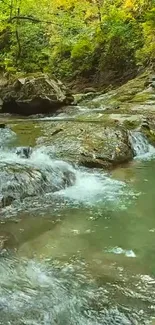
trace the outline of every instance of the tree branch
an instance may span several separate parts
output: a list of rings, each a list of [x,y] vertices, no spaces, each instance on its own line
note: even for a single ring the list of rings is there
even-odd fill
[[[9,22],[11,22],[15,20],[28,20],[35,23],[44,23],[58,25],[58,26],[60,25],[51,21],[46,21],[31,17],[27,16],[16,16],[12,17],[10,20],[9,18]]]
[[[20,58],[21,52],[21,46],[19,34],[18,28],[19,22],[17,18],[16,23],[16,31],[15,31],[17,43],[18,45],[18,51],[16,59],[16,64],[19,58]],[[16,17],[19,17],[20,13],[20,8],[18,8],[17,11],[18,16]]]

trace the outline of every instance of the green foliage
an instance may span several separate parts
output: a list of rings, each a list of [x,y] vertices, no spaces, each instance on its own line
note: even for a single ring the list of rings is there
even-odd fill
[[[11,73],[22,71],[29,73],[39,71],[48,71],[63,79],[71,79],[80,75],[90,79],[103,80],[107,74],[111,73],[111,79],[120,78],[137,69],[141,65],[146,65],[155,61],[155,3],[148,0],[118,0],[112,1],[68,0],[42,0],[42,2],[31,0],[26,0],[22,3],[21,0],[6,0],[0,2],[0,67]]]
[[[20,33],[21,51],[19,60],[18,65],[21,69],[26,71],[28,72],[39,71],[37,70],[43,71],[44,67],[48,64],[49,55],[48,54],[48,39],[44,33],[44,29],[40,26],[38,25],[34,25],[31,29],[29,25],[25,25],[27,26],[22,26],[22,28],[20,28]]]
[[[93,50],[93,46],[89,39],[81,39],[76,42],[76,43],[73,47],[71,53],[71,58],[74,60],[84,59],[88,57],[92,52]]]
[[[154,7],[146,13],[145,17],[146,21],[142,23],[143,32],[144,42],[143,47],[137,51],[136,56],[137,56],[137,60],[139,63],[140,64],[147,65],[145,64],[150,64],[155,61],[155,7]]]
[[[119,16],[119,18],[117,14],[114,16],[110,16],[106,17],[105,24],[105,28],[106,32],[102,31],[104,42],[99,42],[97,47],[99,51],[102,47],[102,52],[99,59],[99,68],[101,71],[109,69],[116,71],[117,74],[121,74],[129,69],[134,69],[136,65],[135,55],[137,48],[141,48],[142,42],[142,35],[141,30],[135,21],[130,20],[126,21],[123,17]]]
[[[78,74],[83,73],[85,74],[90,71],[92,64],[93,53],[94,49],[93,44],[89,38],[81,38],[74,44],[71,53],[71,60],[73,64],[73,68],[76,69]],[[77,69],[78,66],[78,71]]]

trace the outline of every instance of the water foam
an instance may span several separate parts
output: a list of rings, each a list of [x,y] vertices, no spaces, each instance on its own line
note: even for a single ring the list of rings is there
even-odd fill
[[[59,191],[59,195],[61,195],[68,199],[73,200],[79,202],[90,204],[94,204],[105,201],[113,201],[117,199],[122,195],[125,195],[125,190],[126,186],[123,182],[115,180],[111,178],[106,173],[94,171],[90,173],[86,170],[76,170],[76,181],[74,185],[63,190]]]
[[[16,150],[12,149],[13,150],[7,149],[0,149],[0,162],[11,163],[34,167],[37,167],[43,170],[45,170],[51,167],[52,168],[67,169],[71,171],[73,171],[73,169],[72,165],[64,161],[54,159],[54,149],[50,147],[50,149],[47,147],[42,146],[44,147],[34,149],[29,159],[21,157],[20,156],[16,154]],[[50,154],[49,156],[49,152],[50,150]],[[50,157],[53,156],[53,158]]]
[[[55,194],[63,197],[72,201],[85,203],[90,204],[95,204],[98,202],[109,201],[113,201],[117,199],[121,196],[126,196],[126,194],[130,195],[129,191],[126,188],[126,184],[120,181],[112,179],[109,175],[104,172],[100,172],[95,170],[88,171],[88,169],[74,167],[70,164],[66,162],[59,160],[54,160],[54,148],[52,152],[51,147],[48,148],[46,147],[35,149],[30,159],[30,162],[40,167],[49,165],[57,169],[58,168],[63,171],[68,170],[75,174],[75,183],[71,186],[65,187],[67,188],[62,189]],[[53,159],[49,158],[53,155]],[[48,152],[50,151],[50,157]]]
[[[126,257],[135,258],[136,256],[136,255],[133,250],[129,250],[123,249],[120,247],[115,247],[111,248],[105,251],[107,252],[116,254],[120,255],[121,254],[125,255]]]
[[[23,193],[36,193],[37,196],[44,193],[42,200],[48,205],[52,204],[53,200],[57,200],[57,198],[62,201],[67,200],[68,204],[75,205],[79,204],[90,205],[95,205],[99,203],[103,206],[109,202],[113,202],[119,206],[119,208],[126,208],[126,198],[132,196],[129,189],[124,182],[112,179],[109,175],[103,172],[94,170],[89,171],[88,169],[73,167],[70,163],[60,160],[56,160],[55,157],[54,148],[50,147],[34,148],[33,152],[30,158],[22,158],[15,153],[15,149],[9,150],[2,150],[1,153],[0,165],[5,166],[6,173],[8,169],[13,167],[16,173],[23,173],[23,177],[22,175],[12,179],[11,193],[18,197]],[[2,192],[7,190],[7,182],[10,174],[6,174],[1,179],[1,184]],[[40,171],[46,178],[46,182],[42,181],[42,175],[40,178]],[[44,197],[50,195],[51,199]],[[18,203],[18,209],[21,207]],[[18,178],[20,183],[18,185]],[[27,183],[26,179],[29,180]]]
[[[49,206],[53,201],[57,200],[64,202],[65,199],[67,205],[77,206],[77,205],[82,204],[92,206],[98,205],[98,209],[108,206],[112,208],[126,209],[135,196],[135,195],[124,182],[112,178],[106,173],[102,171],[83,168],[79,167],[73,167],[70,163],[60,160],[55,160],[55,152],[53,147],[44,147],[34,148],[30,158],[22,158],[15,153],[15,149],[9,150],[1,151],[1,156],[0,163],[7,173],[2,175],[0,184],[2,193],[7,191],[7,182],[11,178],[7,172],[8,169],[13,167],[15,174],[12,178],[11,192],[10,195],[14,193],[17,200],[24,193],[25,197],[35,195],[39,196],[42,195],[42,205]],[[15,208],[22,208],[22,203],[24,208],[24,201]],[[34,205],[38,208],[37,204]],[[19,175],[16,177],[16,173]]]

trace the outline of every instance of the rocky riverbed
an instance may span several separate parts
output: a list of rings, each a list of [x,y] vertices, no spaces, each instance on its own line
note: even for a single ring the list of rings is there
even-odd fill
[[[143,325],[152,325],[155,317],[154,308],[155,299],[154,290],[155,277],[154,250],[154,232],[155,228],[153,195],[154,195],[155,124],[154,111],[155,107],[154,94],[154,81],[147,72],[118,89],[102,94],[91,93],[76,95],[72,104],[53,109],[47,114],[25,117],[18,115],[0,114],[0,124],[0,251],[1,263],[0,294],[0,323],[4,325],[43,324],[76,325]]]

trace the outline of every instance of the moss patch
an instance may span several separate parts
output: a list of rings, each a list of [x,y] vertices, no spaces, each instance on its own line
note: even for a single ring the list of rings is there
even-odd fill
[[[21,122],[17,122],[17,124],[9,124],[9,125],[13,131],[17,134],[17,140],[15,140],[15,145],[20,146],[32,146],[32,147],[36,145],[36,142],[37,138],[41,136],[41,124],[33,121],[23,121]]]
[[[109,118],[108,114],[104,114],[104,112],[101,117],[99,114],[92,113],[91,115],[86,114],[84,115],[78,116],[76,119],[77,122],[89,122],[87,123],[91,122],[99,124],[102,124],[102,126],[107,127],[112,127],[116,126],[116,121],[113,119]]]
[[[143,135],[144,133],[147,138],[150,144],[154,145],[155,147],[155,130],[150,130],[142,128],[141,130],[143,133]]]
[[[152,99],[152,97],[150,93],[148,92],[141,92],[143,93],[138,93],[133,97],[132,102],[144,103],[145,102],[150,99]]]
[[[125,120],[123,123],[124,128],[129,130],[133,130],[137,128],[140,124],[140,121],[136,120],[138,121],[135,121]]]

